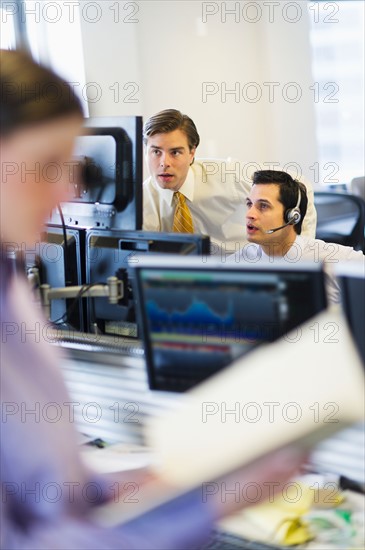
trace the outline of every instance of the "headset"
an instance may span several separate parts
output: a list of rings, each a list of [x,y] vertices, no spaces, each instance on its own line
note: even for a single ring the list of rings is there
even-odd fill
[[[290,225],[296,225],[300,222],[302,217],[300,211],[301,193],[299,185],[298,187],[298,196],[296,206],[293,208],[286,210],[284,217],[285,224],[279,227],[275,228],[265,231],[266,234],[271,234],[277,231]]]

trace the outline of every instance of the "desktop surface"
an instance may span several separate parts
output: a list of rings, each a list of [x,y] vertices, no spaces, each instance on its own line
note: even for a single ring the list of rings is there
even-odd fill
[[[166,413],[175,406],[180,396],[170,393],[155,392],[148,391],[142,347],[138,346],[138,357],[135,353],[135,341],[129,341],[133,349],[126,352],[115,349],[117,342],[113,337],[85,334],[85,345],[79,346],[82,341],[81,334],[75,343],[71,343],[72,335],[68,340],[67,348],[72,353],[74,361],[63,364],[72,399],[81,404],[76,411],[82,410],[83,405],[88,403],[92,400],[102,405],[102,421],[95,423],[86,422],[80,413],[80,428],[96,437],[100,437],[105,440],[123,441],[127,444],[143,443],[138,434],[147,417],[154,414]],[[243,538],[220,526],[207,543],[199,550],[267,550],[281,547]],[[352,444],[350,448],[350,439],[343,441],[333,437],[329,457],[322,461],[321,471],[327,465],[327,461],[335,458],[350,466],[356,452],[363,455],[363,440],[354,433],[350,434]],[[140,409],[134,413],[139,422],[125,422],[130,416],[130,403],[138,403]],[[119,423],[116,423],[115,412],[119,411]],[[62,334],[58,331],[58,338],[62,341]],[[122,338],[121,344],[126,345]],[[94,351],[97,344],[98,352]]]
[[[279,550],[284,547],[270,545],[256,541],[250,540],[225,531],[217,530],[212,533],[211,538],[204,546],[196,550]]]

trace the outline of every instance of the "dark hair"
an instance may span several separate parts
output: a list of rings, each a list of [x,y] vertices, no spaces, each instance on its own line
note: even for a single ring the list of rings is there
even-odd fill
[[[252,175],[253,184],[274,184],[280,186],[279,193],[279,201],[283,204],[285,212],[296,207],[298,199],[298,190],[301,196],[299,208],[301,215],[301,220],[294,227],[297,234],[301,234],[302,224],[307,211],[308,200],[306,186],[301,182],[292,178],[292,176],[286,172],[271,170],[265,170],[261,171],[257,171]]]
[[[177,110],[173,109],[168,109],[159,112],[148,119],[144,125],[143,134],[143,141],[146,146],[148,137],[161,133],[168,133],[173,131],[179,129],[185,133],[187,137],[189,148],[191,150],[199,145],[200,141],[200,138],[195,125],[191,118]]]
[[[51,70],[38,64],[26,52],[13,50],[0,50],[1,65],[0,84],[0,117],[1,135],[6,135],[24,126],[39,123],[46,122],[59,117],[73,114],[83,116],[81,102],[67,82],[62,79]]]

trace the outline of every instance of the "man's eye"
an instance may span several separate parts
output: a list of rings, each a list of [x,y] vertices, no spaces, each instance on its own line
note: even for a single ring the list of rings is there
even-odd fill
[[[156,156],[160,154],[160,151],[158,150],[152,150],[152,154]]]
[[[175,156],[177,156],[181,154],[181,152],[179,151],[173,151],[172,155],[173,154]]]
[[[261,204],[260,207],[261,210],[264,210],[268,208],[268,205],[266,204]]]

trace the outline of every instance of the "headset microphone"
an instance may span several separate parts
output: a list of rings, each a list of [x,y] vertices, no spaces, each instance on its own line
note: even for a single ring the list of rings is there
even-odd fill
[[[298,188],[298,196],[297,203],[295,207],[286,211],[284,216],[285,224],[279,227],[275,228],[265,231],[266,234],[271,234],[288,226],[289,225],[294,225],[298,224],[301,220],[301,213],[299,208],[301,199],[301,195],[300,188]]]
[[[299,222],[292,223],[294,222],[288,222],[283,225],[279,227],[275,228],[265,231],[266,234],[271,234],[288,226],[289,225],[293,225]]]

